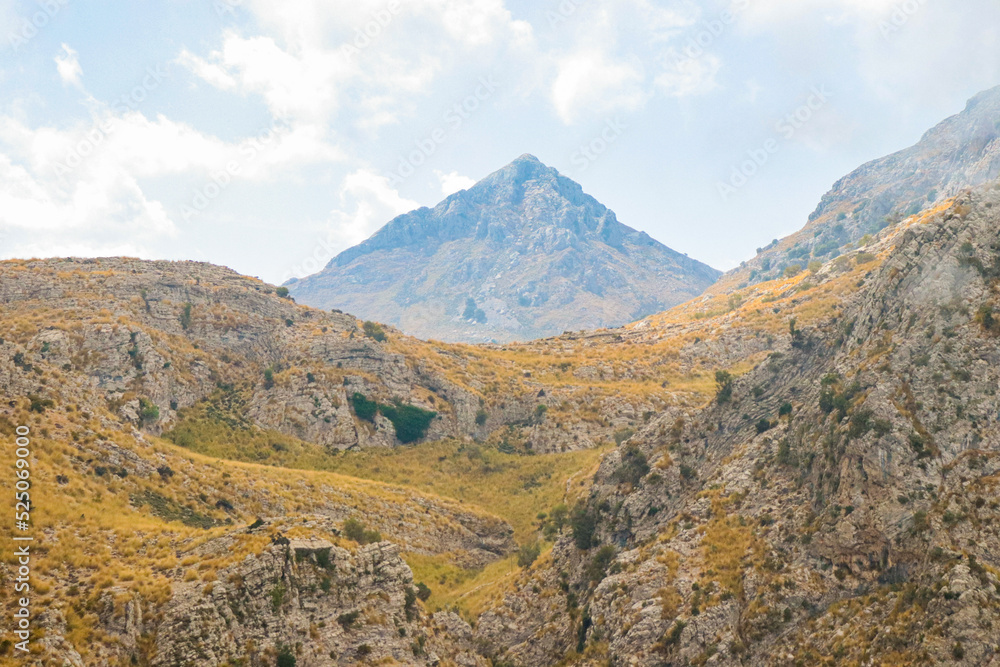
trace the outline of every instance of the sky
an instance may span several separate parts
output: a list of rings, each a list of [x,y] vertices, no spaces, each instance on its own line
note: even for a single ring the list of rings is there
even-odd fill
[[[863,163],[913,144],[934,124],[963,109],[968,97],[1000,83],[1000,4],[991,0],[83,0],[0,0],[0,258],[127,255],[141,258],[208,261],[276,283],[315,272],[340,251],[359,243],[395,216],[439,201],[529,152],[574,180],[617,214],[620,221],[721,270],[731,269],[770,241],[799,229],[831,184]]]

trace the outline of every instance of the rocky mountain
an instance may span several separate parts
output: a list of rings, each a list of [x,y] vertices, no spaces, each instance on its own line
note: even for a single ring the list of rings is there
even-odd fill
[[[803,230],[759,250],[756,258],[726,278],[722,285],[757,282],[778,276],[788,268],[798,266],[803,269],[811,262],[829,260],[843,252],[845,247],[906,217],[917,213],[964,190],[993,180],[1000,176],[1000,86],[974,96],[962,112],[945,120],[926,133],[916,145],[888,156],[867,163],[837,182],[823,198]]]
[[[693,298],[714,282],[719,273],[618,222],[614,213],[585,193],[579,185],[526,154],[469,189],[451,196],[432,209],[423,208],[396,218],[363,243],[336,256],[321,273],[287,284],[296,299],[316,308],[345,310],[363,318],[387,323],[419,338],[471,342],[526,340],[574,330],[619,326]]]
[[[868,253],[851,253],[849,266],[827,264],[803,292],[786,283],[778,300],[761,293],[740,308],[742,321],[804,301],[815,309],[807,324],[787,312],[771,358],[742,376],[718,375],[716,400],[702,410],[666,410],[604,460],[587,503],[578,505],[549,560],[530,570],[480,618],[475,632],[494,662],[518,665],[577,664],[706,665],[918,664],[999,665],[1000,647],[995,630],[1000,620],[1000,454],[997,291],[1000,269],[1000,185],[964,194],[948,205],[882,232]],[[837,294],[831,308],[817,317],[815,301]]]

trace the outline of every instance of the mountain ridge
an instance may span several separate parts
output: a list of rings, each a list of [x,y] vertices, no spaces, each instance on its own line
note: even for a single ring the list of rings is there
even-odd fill
[[[943,120],[923,134],[916,144],[865,163],[837,181],[823,197],[803,228],[758,250],[757,256],[725,275],[714,288],[724,290],[775,278],[791,266],[805,269],[810,261],[827,261],[872,234],[958,194],[965,189],[979,186],[1000,176],[1000,85],[973,95],[961,111]]]

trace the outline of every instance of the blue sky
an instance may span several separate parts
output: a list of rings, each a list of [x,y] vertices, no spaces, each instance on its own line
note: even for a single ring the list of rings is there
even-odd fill
[[[0,0],[0,257],[125,254],[139,257],[211,261],[275,282],[316,271],[335,253],[364,239],[398,213],[439,201],[528,151],[577,181],[631,226],[720,269],[730,269],[772,239],[798,229],[833,182],[865,161],[911,145],[933,124],[962,109],[971,95],[1000,83],[1000,7],[993,0],[370,0],[129,0]],[[751,178],[732,180],[733,169],[756,159]]]

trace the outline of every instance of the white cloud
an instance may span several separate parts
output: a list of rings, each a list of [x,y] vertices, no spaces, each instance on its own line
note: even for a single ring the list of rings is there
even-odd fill
[[[462,175],[455,171],[449,173],[445,173],[439,170],[434,170],[434,174],[440,181],[442,193],[446,197],[462,190],[466,190],[475,185],[476,181],[469,177]]]
[[[588,117],[622,111],[636,111],[658,92],[677,97],[703,93],[713,88],[715,74],[721,65],[718,57],[708,54],[696,59],[685,57],[679,49],[678,40],[700,15],[698,7],[688,2],[669,2],[655,4],[649,0],[596,0],[576,7],[570,23],[559,27],[574,30],[569,41],[573,46],[554,57],[550,97],[558,116],[564,123],[571,124]]]
[[[189,70],[196,76],[213,86],[222,90],[234,90],[237,86],[237,81],[222,65],[210,63],[195,55],[186,49],[183,49],[178,57],[176,62]]]
[[[614,62],[598,51],[584,50],[561,59],[558,64],[558,72],[552,86],[552,100],[558,115],[563,122],[572,124],[585,114],[602,114],[622,110],[635,110],[645,101],[646,95],[641,86],[644,76],[637,63]]]
[[[95,234],[102,230],[115,230],[128,233],[131,238],[148,234],[172,234],[175,230],[162,205],[145,197],[134,178],[122,171],[111,173],[88,170],[87,175],[66,191],[56,184],[36,178],[24,168],[13,163],[7,156],[0,154],[0,227],[10,230],[18,228],[32,232],[77,231]]]
[[[82,86],[82,68],[79,62],[78,53],[64,42],[61,46],[62,52],[55,56],[55,61],[58,73],[63,83],[77,87]]]
[[[451,38],[461,42],[468,46],[476,47],[491,43],[502,35],[527,44],[533,37],[532,27],[527,22],[514,20],[502,0],[423,0],[418,6],[422,4],[424,10],[439,16],[442,23]]]
[[[330,238],[335,240],[343,249],[353,246],[369,237],[389,220],[419,207],[419,203],[404,198],[391,185],[388,178],[368,169],[360,169],[348,175],[342,184],[339,192],[340,209],[331,214]]]
[[[231,32],[224,36],[221,50],[212,52],[206,60],[184,50],[177,61],[208,83],[224,90],[239,89],[244,92],[258,94],[262,97],[275,117],[321,120],[337,108],[337,85],[351,76],[353,68],[345,56],[336,51],[326,51],[303,48],[295,55],[279,47],[273,38],[264,36],[245,38]]]

